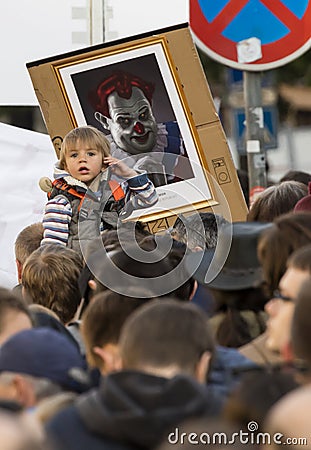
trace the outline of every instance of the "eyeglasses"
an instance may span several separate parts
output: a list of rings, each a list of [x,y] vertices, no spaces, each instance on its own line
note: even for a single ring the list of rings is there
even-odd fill
[[[274,290],[273,293],[272,298],[274,299],[278,299],[282,300],[286,302],[292,302],[293,300],[293,299],[289,297],[284,295],[277,289],[278,290]]]

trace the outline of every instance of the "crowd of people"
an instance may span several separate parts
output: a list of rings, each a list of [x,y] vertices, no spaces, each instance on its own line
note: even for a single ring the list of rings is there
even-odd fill
[[[286,444],[290,448],[311,448],[311,421],[309,397],[311,393],[311,210],[310,176],[302,172],[292,172],[259,195],[251,207],[246,222],[230,223],[223,217],[210,211],[178,216],[173,227],[164,233],[152,234],[142,222],[121,221],[136,208],[145,208],[156,203],[157,193],[147,174],[130,168],[110,156],[104,134],[88,126],[72,130],[63,141],[55,180],[49,190],[49,197],[42,223],[34,223],[21,230],[15,241],[17,284],[13,290],[0,288],[0,448],[4,450],[37,450],[156,449],[204,447],[264,448]],[[123,180],[118,187],[109,183],[114,173]]]

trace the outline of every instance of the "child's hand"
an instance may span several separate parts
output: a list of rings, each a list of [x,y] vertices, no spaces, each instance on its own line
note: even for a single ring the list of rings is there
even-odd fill
[[[112,172],[118,176],[119,176],[126,179],[137,176],[137,172],[133,169],[129,168],[123,161],[118,159],[111,156],[108,156],[104,158],[104,164],[105,164],[111,168]]]

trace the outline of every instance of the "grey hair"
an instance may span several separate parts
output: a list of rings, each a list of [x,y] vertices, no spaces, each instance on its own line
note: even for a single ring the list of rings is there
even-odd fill
[[[218,228],[227,222],[222,216],[209,212],[197,213],[186,217],[179,215],[171,231],[172,236],[181,242],[187,245],[189,249],[194,250],[197,246],[203,249],[216,248],[218,233]]]
[[[58,384],[46,378],[41,378],[32,376],[27,374],[10,372],[4,372],[0,373],[0,383],[2,384],[9,385],[13,380],[16,375],[21,376],[30,383],[34,391],[35,396],[37,401],[39,401],[43,399],[54,395],[64,391],[63,390],[62,387]]]

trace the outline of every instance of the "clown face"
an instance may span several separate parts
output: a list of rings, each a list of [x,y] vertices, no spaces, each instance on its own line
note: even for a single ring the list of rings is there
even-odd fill
[[[111,118],[106,118],[108,127],[115,142],[122,150],[134,155],[152,151],[156,143],[157,131],[157,125],[149,102],[143,93],[139,88],[133,87],[130,99],[121,98],[116,91],[109,95],[108,100],[109,112]]]

